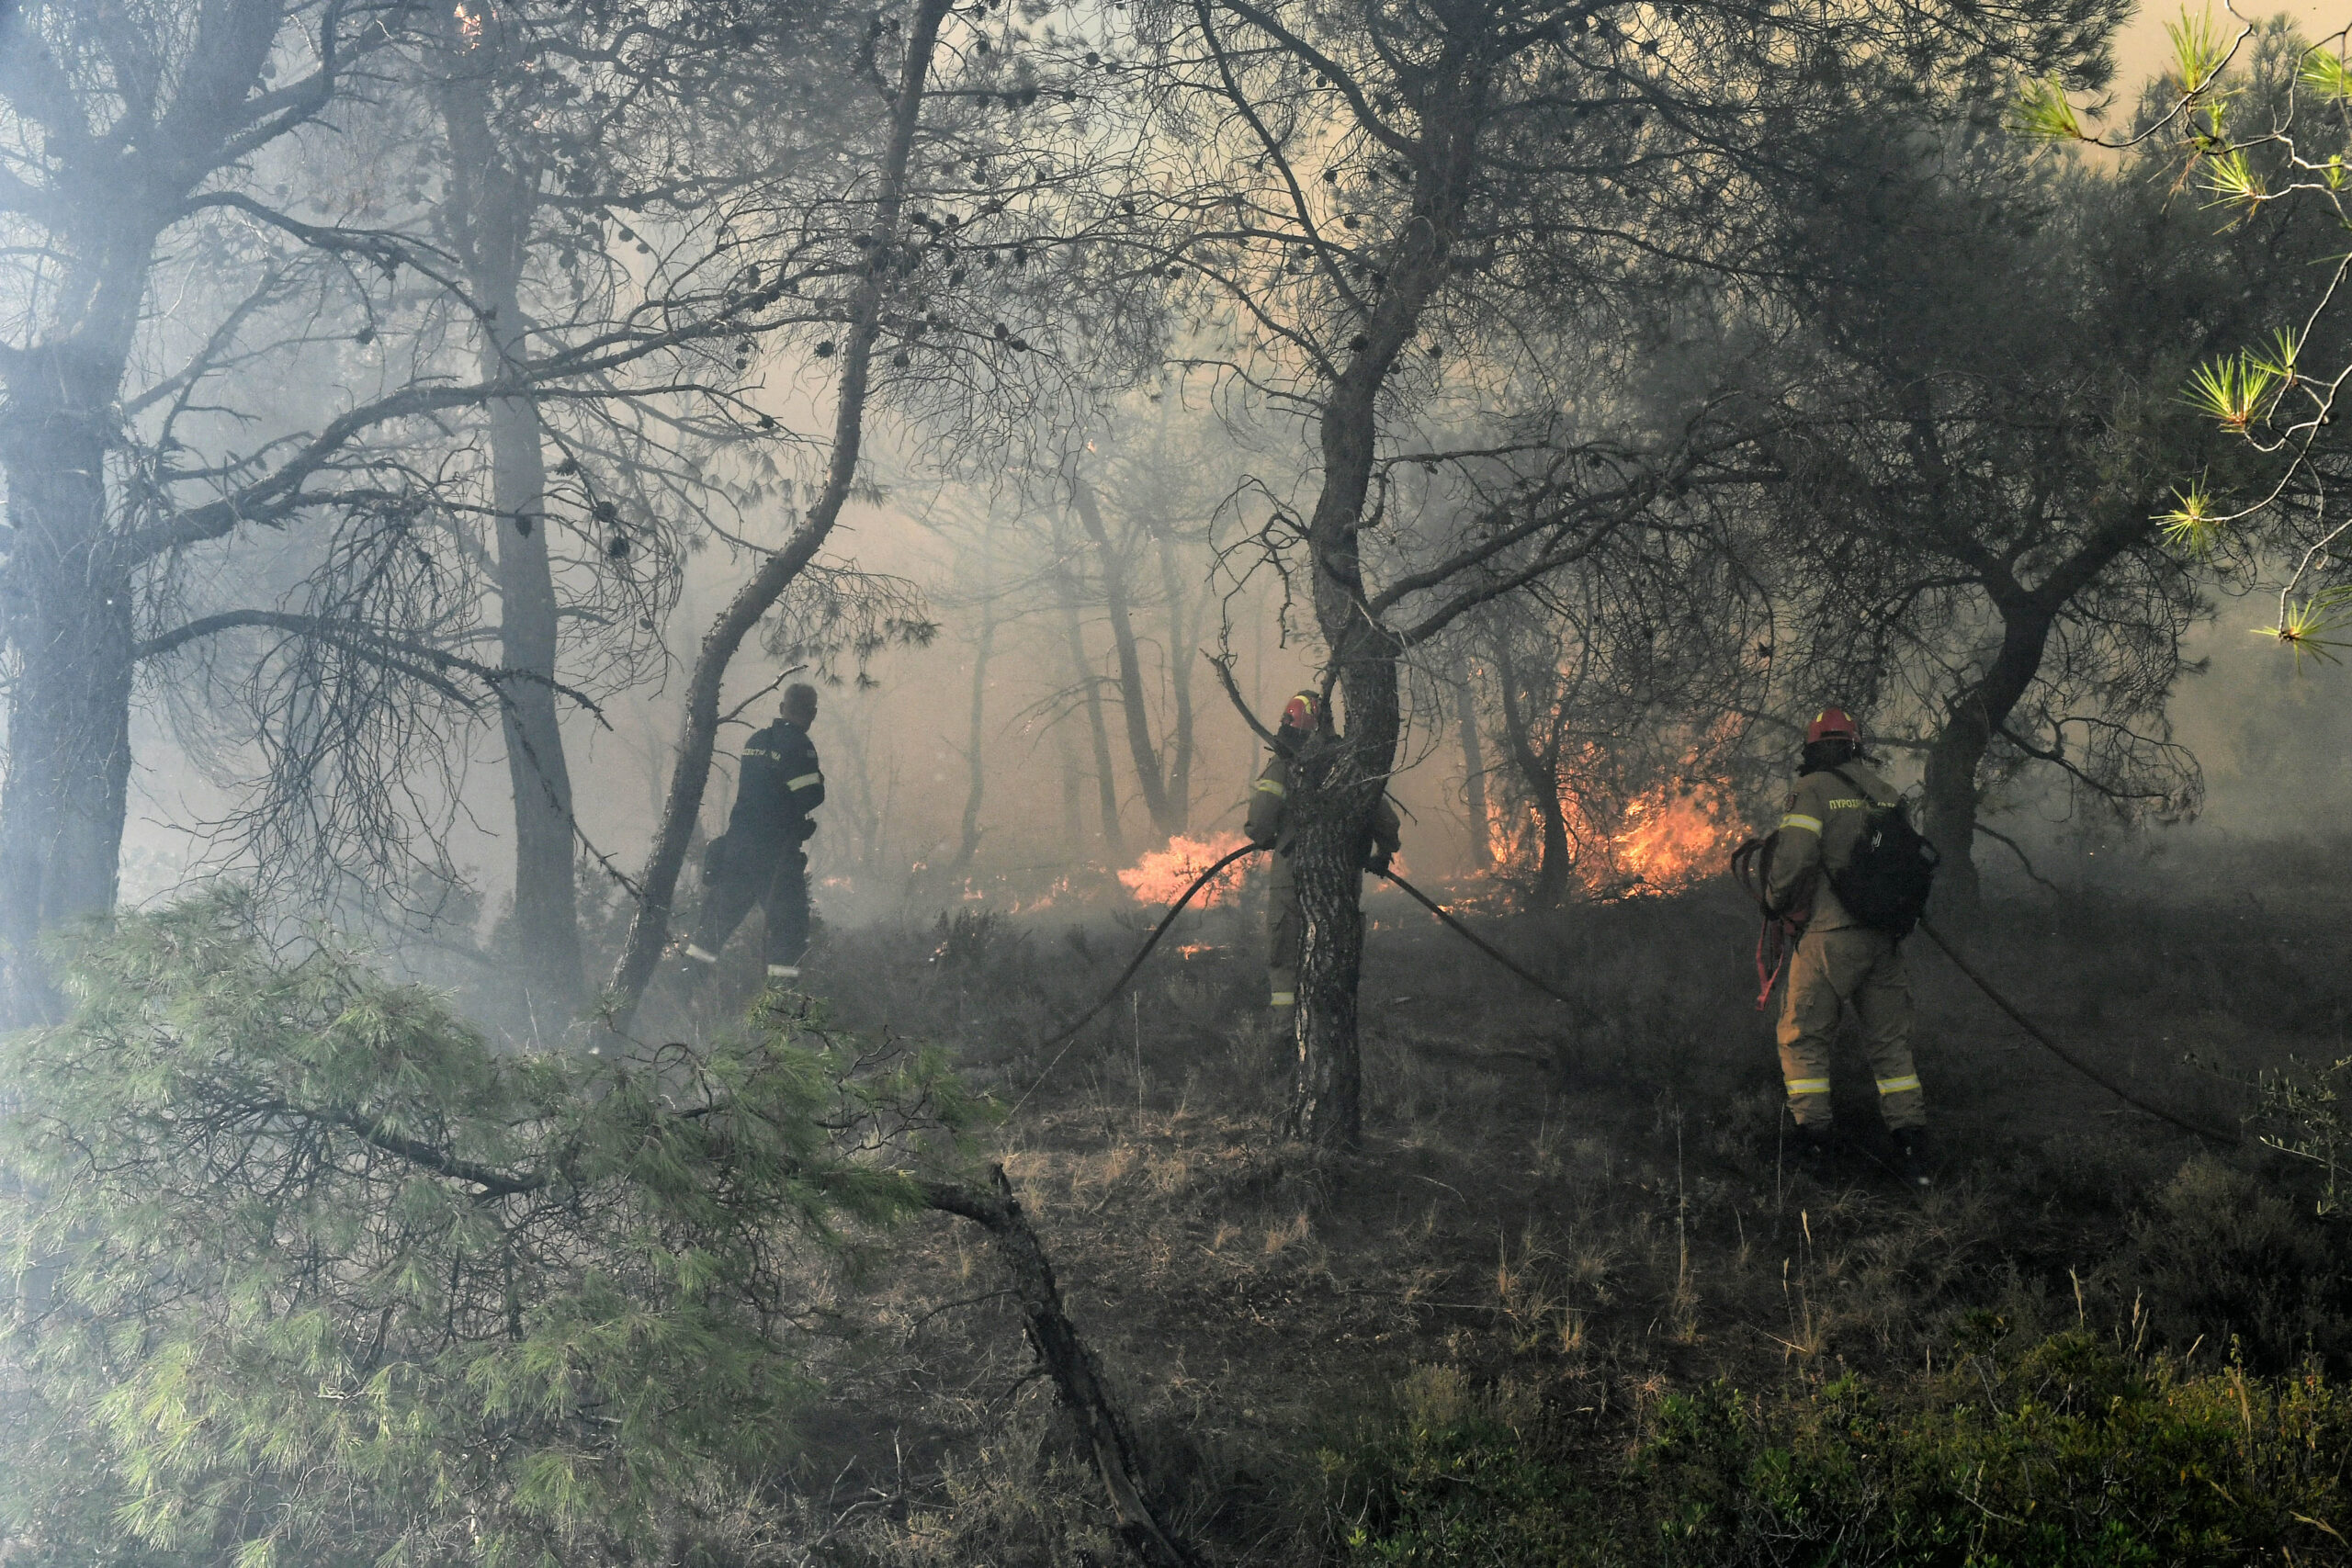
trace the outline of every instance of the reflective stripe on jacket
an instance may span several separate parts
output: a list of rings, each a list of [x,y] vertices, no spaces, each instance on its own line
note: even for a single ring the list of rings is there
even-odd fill
[[[1869,763],[1856,760],[1838,770],[1853,781],[1852,788],[1836,773],[1822,770],[1801,776],[1785,805],[1771,857],[1766,894],[1774,908],[1802,912],[1810,907],[1805,927],[1812,931],[1841,930],[1858,924],[1829,886],[1827,874],[1845,870],[1860,840],[1871,806],[1894,806],[1900,796]]]
[[[1251,841],[1272,850],[1273,877],[1277,885],[1287,886],[1291,880],[1286,829],[1290,767],[1288,760],[1276,753],[1270,757],[1253,784],[1249,797],[1245,830]],[[1374,848],[1393,855],[1400,845],[1401,821],[1384,794],[1375,805],[1372,827]]]
[[[756,838],[798,838],[808,815],[825,799],[824,783],[817,750],[805,731],[788,720],[779,719],[756,733],[743,749],[739,786],[729,831]]]

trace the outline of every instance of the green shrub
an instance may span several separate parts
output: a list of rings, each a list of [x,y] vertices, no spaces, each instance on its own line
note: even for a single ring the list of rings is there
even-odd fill
[[[1401,1386],[1404,1408],[1400,1419],[1374,1430],[1351,1451],[1326,1450],[1321,1457],[1329,1496],[1328,1516],[1339,1549],[1352,1562],[1406,1568],[1451,1568],[1451,1564],[1573,1562],[1574,1537],[1592,1506],[1566,1464],[1531,1452],[1521,1435],[1486,1402],[1472,1398],[1460,1373],[1448,1369],[1423,1368]]]
[[[827,1307],[864,1237],[922,1205],[921,1185],[900,1168],[930,1152],[955,1159],[954,1130],[972,1111],[935,1057],[866,1046],[777,1010],[709,1049],[667,1046],[647,1057],[500,1055],[428,993],[387,983],[349,953],[273,948],[249,906],[226,895],[122,923],[78,955],[72,1018],[6,1042],[0,1066],[17,1099],[0,1131],[6,1179],[0,1215],[22,1294],[13,1326],[0,1554],[10,1562],[166,1562],[270,1565],[678,1562],[776,1472],[828,1354]]]
[[[1408,1400],[1409,1416],[1324,1468],[1334,1496],[1334,1554],[1352,1562],[1534,1564],[1658,1562],[1726,1568],[1871,1563],[1907,1568],[2181,1568],[2267,1562],[2346,1563],[2346,1466],[2352,1464],[2352,1403],[2315,1370],[2268,1379],[2234,1368],[2191,1376],[2170,1359],[2136,1357],[2079,1331],[2053,1337],[2016,1354],[1960,1356],[1948,1370],[1877,1389],[1850,1375],[1792,1394],[1748,1396],[1720,1383],[1665,1399],[1635,1459],[1580,1475],[1472,1401]]]
[[[2238,1370],[2187,1377],[2169,1360],[2133,1358],[2080,1332],[2055,1336],[2007,1360],[1968,1356],[1944,1375],[1883,1394],[1849,1377],[1780,1404],[1744,1401],[1723,1388],[1668,1401],[1643,1464],[1671,1562],[1714,1564],[1862,1561],[1975,1568],[2090,1568],[2091,1564],[2235,1564],[2293,1550],[2297,1561],[2325,1561],[2343,1549],[2329,1529],[2345,1509],[2344,1469],[2352,1453],[2351,1405],[2316,1372],[2268,1380]]]
[[[2129,1223],[2130,1242],[2111,1264],[2120,1290],[2138,1298],[2165,1342],[2184,1352],[2201,1337],[2209,1347],[2236,1343],[2248,1365],[2265,1372],[2283,1372],[2314,1351],[2334,1360],[2352,1347],[2341,1258],[2344,1239],[2337,1228],[2311,1215],[2273,1185],[2210,1156],[2191,1157]]]

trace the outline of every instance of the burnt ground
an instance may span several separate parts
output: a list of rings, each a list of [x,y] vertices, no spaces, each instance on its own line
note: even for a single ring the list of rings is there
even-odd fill
[[[1893,1180],[1857,1043],[1838,1061],[1838,1115],[1854,1148],[1823,1181],[1789,1168],[1769,1017],[1753,1010],[1752,917],[1726,887],[1480,922],[1481,931],[1587,1005],[1575,1011],[1521,984],[1392,894],[1374,901],[1363,1000],[1369,1135],[1361,1155],[1317,1158],[1282,1137],[1286,1065],[1264,1033],[1249,910],[1212,912],[1057,1060],[1028,1048],[1116,975],[1141,924],[1018,925],[979,914],[831,935],[810,964],[836,1022],[944,1041],[1011,1112],[983,1137],[983,1157],[1001,1161],[1054,1257],[1070,1308],[1119,1390],[1175,1519],[1216,1559],[1301,1561],[1329,1550],[1347,1522],[1333,1458],[1397,1412],[1465,1391],[1601,1458],[1631,1452],[1662,1396],[1723,1379],[1741,1388],[1933,1366],[1965,1330],[2035,1335],[2083,1324],[2157,1349],[2274,1371],[2352,1349],[2340,1233],[2314,1217],[2298,1170],[2254,1145],[2218,1150],[2121,1103],[2032,1043],[1921,940],[1908,945],[1941,1179],[1924,1199]],[[874,1562],[1117,1562],[1108,1517],[973,1235],[943,1220],[900,1236],[850,1314],[861,1326],[859,1357],[810,1434],[812,1507],[842,1523],[836,1542]],[[2229,1126],[2251,1107],[2259,1073],[2352,1052],[2352,934],[2321,859],[2286,857],[2202,897],[2170,893],[1996,901],[1964,942],[1984,971],[2066,1045],[2146,1099]]]

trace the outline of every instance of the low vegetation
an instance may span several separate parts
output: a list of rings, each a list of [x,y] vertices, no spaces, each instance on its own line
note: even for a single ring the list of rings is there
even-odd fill
[[[1783,1158],[1770,1032],[1741,989],[1747,918],[1726,894],[1585,906],[1486,928],[1582,1002],[1563,1008],[1403,908],[1375,902],[1367,992],[1371,1141],[1361,1156],[1312,1155],[1279,1134],[1286,1065],[1256,1012],[1248,902],[1217,908],[1066,1050],[1030,1049],[1108,980],[1134,934],[970,916],[829,935],[810,975],[835,1001],[769,1007],[695,1044],[628,1061],[504,1056],[346,954],[263,942],[232,900],[129,922],[84,955],[75,1021],[24,1040],[10,1065],[27,1286],[12,1358],[10,1562],[1111,1563],[1134,1540],[989,1242],[917,1189],[997,1160],[1108,1386],[1158,1520],[1205,1562],[1921,1563],[2352,1562],[2352,1242],[2328,1205],[2327,1170],[2250,1138],[2214,1148],[2119,1105],[2017,1034],[1924,949],[1914,953],[1940,1185],[1923,1201],[1883,1170],[1866,1101],[1841,1104],[1850,1151],[1825,1179]],[[2323,1064],[2352,1017],[2339,947],[2297,897],[2292,923],[2159,899],[1995,904],[1973,954],[2102,1070],[2167,1103],[2283,1130],[2264,1075]],[[650,1016],[648,1040],[705,1039],[697,1011]],[[408,1140],[518,1189],[420,1169]]]

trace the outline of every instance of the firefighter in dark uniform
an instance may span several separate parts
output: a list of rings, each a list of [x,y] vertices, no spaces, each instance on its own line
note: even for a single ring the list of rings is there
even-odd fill
[[[1900,795],[1861,756],[1858,727],[1843,709],[1829,706],[1808,726],[1799,779],[1779,823],[1765,890],[1770,907],[1803,922],[1790,962],[1777,1037],[1786,1091],[1803,1156],[1817,1160],[1826,1150],[1831,1131],[1830,1049],[1844,1004],[1857,1014],[1875,1078],[1881,1112],[1900,1150],[1905,1180],[1925,1188],[1930,1179],[1921,1144],[1927,1119],[1924,1095],[1911,1049],[1912,998],[1896,936],[1862,925],[1840,901],[1829,879],[1847,869],[1872,807],[1895,805]]]
[[[1289,858],[1286,806],[1291,761],[1302,743],[1317,727],[1319,694],[1305,690],[1290,698],[1273,735],[1273,752],[1254,784],[1248,807],[1246,834],[1253,843],[1272,851],[1268,911],[1268,962],[1272,1025],[1277,1039],[1295,1037],[1297,968],[1302,953],[1305,921]],[[1383,871],[1400,844],[1400,821],[1384,795],[1377,805],[1372,827],[1373,840],[1365,869]]]
[[[707,852],[702,917],[683,954],[691,964],[707,969],[755,901],[765,910],[766,973],[771,983],[794,984],[808,941],[809,919],[805,842],[816,830],[808,816],[825,798],[823,774],[808,729],[816,716],[819,697],[813,686],[799,682],[786,688],[778,719],[754,735],[742,750],[738,791],[727,831]]]

